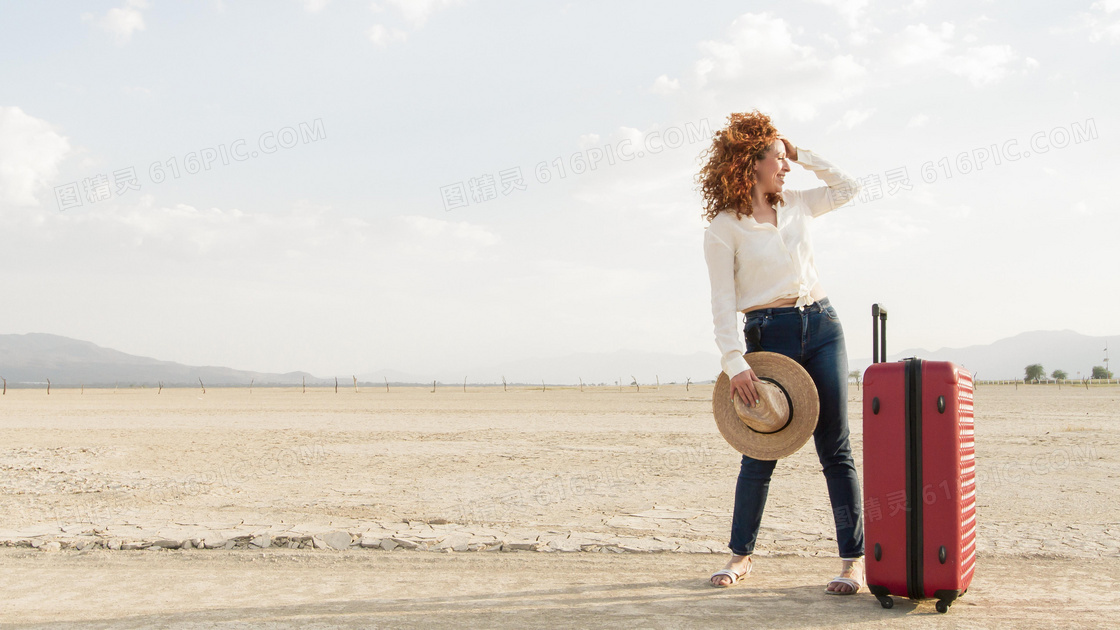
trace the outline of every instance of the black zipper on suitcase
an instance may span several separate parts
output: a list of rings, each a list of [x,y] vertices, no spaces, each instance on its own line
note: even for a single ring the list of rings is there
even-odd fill
[[[908,509],[906,518],[907,576],[908,597],[920,599],[924,597],[923,536],[922,449],[922,360],[915,358],[906,360],[905,381],[905,405],[906,415],[905,438],[906,460],[906,489]]]

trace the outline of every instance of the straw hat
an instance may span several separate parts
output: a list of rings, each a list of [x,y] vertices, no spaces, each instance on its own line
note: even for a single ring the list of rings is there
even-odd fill
[[[819,413],[819,402],[815,385],[810,376],[796,361],[780,354],[760,351],[748,354],[750,366],[762,381],[754,383],[761,403],[750,408],[736,397],[732,402],[729,377],[724,373],[720,374],[713,392],[713,412],[721,435],[738,451],[758,460],[777,460],[793,454],[805,444],[815,429]]]

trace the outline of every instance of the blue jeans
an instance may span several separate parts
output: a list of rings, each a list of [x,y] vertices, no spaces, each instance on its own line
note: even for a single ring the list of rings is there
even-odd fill
[[[794,359],[807,370],[816,385],[820,404],[820,416],[813,436],[819,460],[823,468],[833,512],[840,558],[858,558],[864,554],[864,546],[859,481],[851,452],[847,419],[847,360],[843,331],[835,310],[826,298],[803,309],[793,307],[766,309],[746,313],[744,329],[748,353],[761,350],[783,354]],[[736,487],[734,512],[729,547],[735,555],[751,555],[755,546],[775,461],[756,460],[744,455]]]

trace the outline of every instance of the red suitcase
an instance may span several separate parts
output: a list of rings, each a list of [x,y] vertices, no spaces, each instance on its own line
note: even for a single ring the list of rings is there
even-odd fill
[[[915,599],[937,598],[936,610],[944,614],[955,599],[966,592],[972,580],[976,557],[976,531],[973,394],[973,384],[970,372],[950,362],[925,361],[914,358],[887,363],[885,337],[886,310],[874,305],[874,363],[865,371],[863,411],[864,508],[867,586],[885,609],[893,606],[892,594]],[[882,331],[882,360],[880,364],[880,327]]]

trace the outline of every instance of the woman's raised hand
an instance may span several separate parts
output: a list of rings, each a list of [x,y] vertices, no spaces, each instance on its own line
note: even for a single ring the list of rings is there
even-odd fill
[[[796,162],[798,158],[796,146],[785,137],[781,137],[781,139],[784,144],[787,158],[791,160]]]

